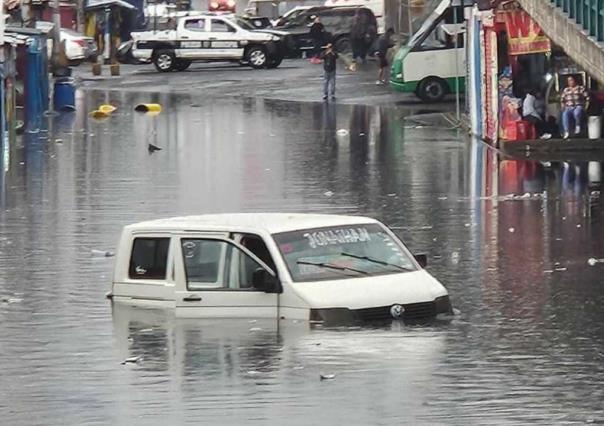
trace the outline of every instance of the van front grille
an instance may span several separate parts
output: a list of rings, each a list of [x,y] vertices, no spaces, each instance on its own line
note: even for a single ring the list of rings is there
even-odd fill
[[[404,312],[400,318],[404,320],[410,320],[427,318],[436,316],[436,306],[434,302],[425,302],[401,305],[404,307]],[[389,320],[393,319],[391,312],[391,306],[381,306],[383,307],[368,308],[364,309],[352,310],[353,314],[361,321],[372,321]]]

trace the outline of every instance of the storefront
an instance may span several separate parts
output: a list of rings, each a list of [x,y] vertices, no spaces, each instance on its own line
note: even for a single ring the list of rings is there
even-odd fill
[[[500,1],[491,5],[491,9],[480,11],[476,5],[467,17],[469,102],[472,133],[493,145],[501,141],[520,141],[568,137],[579,139],[587,137],[588,114],[600,115],[599,104],[595,102],[597,86],[586,73],[573,63],[563,51],[553,44],[536,22],[524,11],[516,1]],[[564,89],[569,83],[569,77],[573,77],[574,83],[586,90],[581,112],[570,118],[576,122],[569,133],[568,117],[563,114],[565,107]],[[593,93],[591,102],[587,102],[588,93]],[[587,111],[588,104],[592,111]]]

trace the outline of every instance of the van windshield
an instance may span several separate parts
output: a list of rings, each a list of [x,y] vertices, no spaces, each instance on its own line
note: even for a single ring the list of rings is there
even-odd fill
[[[382,226],[375,224],[362,224],[331,227],[318,228],[273,234],[273,238],[277,244],[290,272],[293,281],[300,282],[341,279],[415,271],[416,267],[407,251],[398,240],[391,237]]]

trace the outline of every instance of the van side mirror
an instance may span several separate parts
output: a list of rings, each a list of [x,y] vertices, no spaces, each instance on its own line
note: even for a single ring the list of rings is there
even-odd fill
[[[252,284],[255,289],[262,291],[266,293],[281,293],[281,287],[278,279],[263,268],[258,268],[253,272],[252,279]]]
[[[424,268],[426,267],[428,263],[427,254],[423,253],[419,253],[421,254],[414,254],[414,257],[421,267]]]

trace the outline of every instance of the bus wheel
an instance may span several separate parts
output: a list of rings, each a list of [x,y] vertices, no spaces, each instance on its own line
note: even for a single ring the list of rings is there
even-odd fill
[[[417,91],[417,95],[421,100],[425,102],[430,103],[440,102],[444,97],[447,93],[449,89],[447,83],[443,80],[439,78],[435,77],[428,77],[421,81],[418,87]]]

